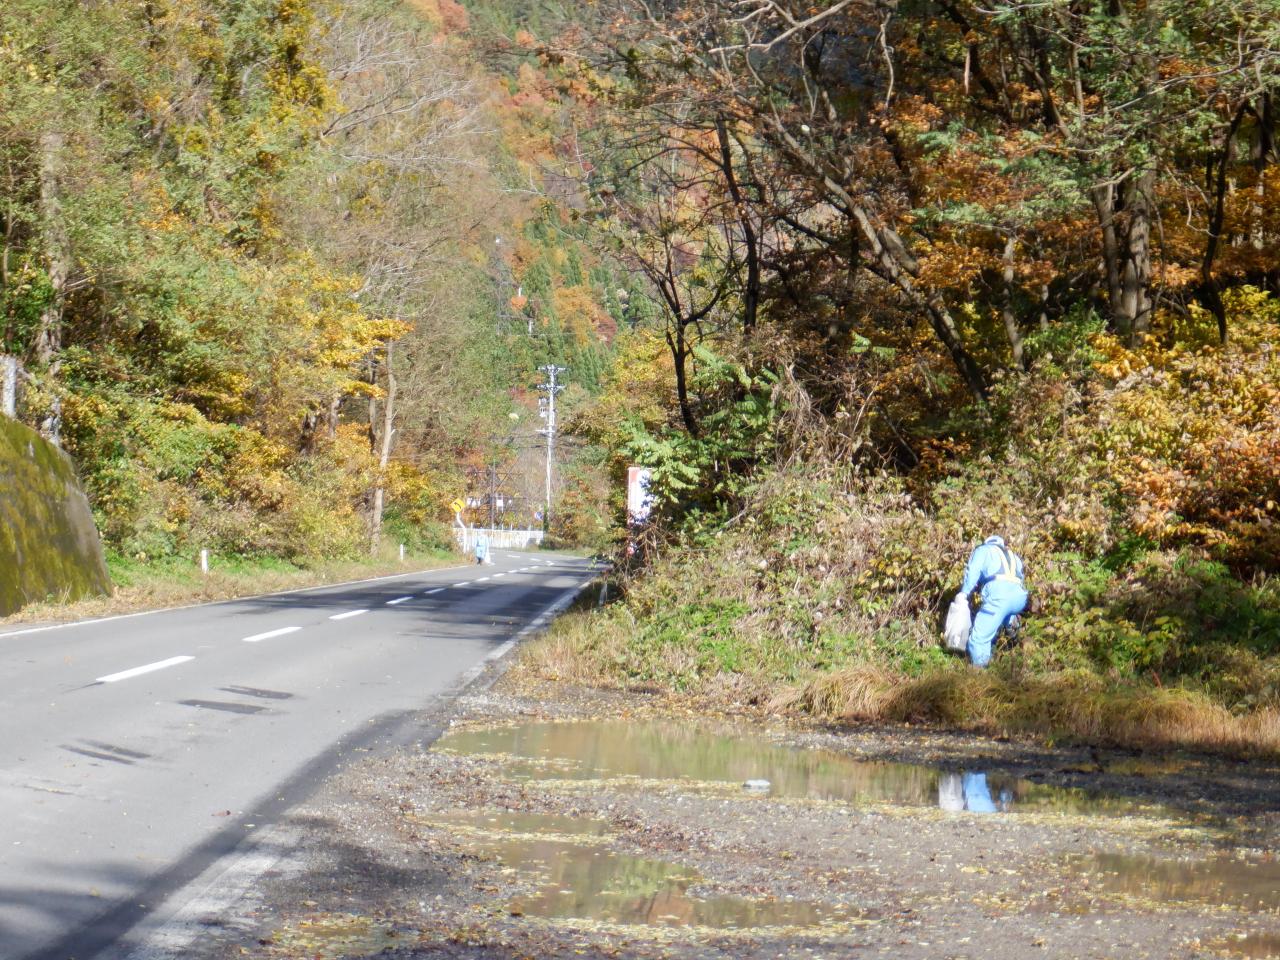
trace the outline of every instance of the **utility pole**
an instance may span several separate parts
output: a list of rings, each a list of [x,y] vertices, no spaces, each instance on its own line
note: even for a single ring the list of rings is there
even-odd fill
[[[490,529],[496,528],[497,508],[497,462],[492,462],[489,466],[489,498]]]
[[[552,483],[556,429],[557,425],[555,404],[557,394],[565,388],[556,382],[559,374],[565,372],[566,368],[550,364],[539,368],[547,377],[547,381],[539,385],[538,389],[547,395],[539,400],[540,414],[547,422],[546,428],[538,432],[547,437],[546,457],[545,504],[543,520],[544,531],[550,529],[552,495]]]

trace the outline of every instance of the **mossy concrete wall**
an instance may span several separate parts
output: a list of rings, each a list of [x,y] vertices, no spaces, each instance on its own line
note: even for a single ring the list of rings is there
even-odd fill
[[[0,414],[0,615],[8,615],[30,602],[48,599],[77,599],[111,592],[111,584],[104,561],[100,539],[85,495],[69,457],[32,430]]]

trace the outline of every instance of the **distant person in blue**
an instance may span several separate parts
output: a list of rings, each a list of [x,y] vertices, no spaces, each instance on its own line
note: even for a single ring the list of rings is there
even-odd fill
[[[477,564],[486,564],[489,552],[489,544],[488,537],[483,534],[479,534],[476,539],[474,551]]]
[[[973,550],[968,562],[960,595],[968,599],[975,591],[981,591],[981,604],[974,618],[967,646],[967,652],[973,666],[984,668],[989,664],[996,638],[1000,631],[1016,625],[1016,619],[1025,609],[1028,597],[1024,584],[1024,569],[1022,560],[1008,548],[1000,536],[991,536]]]

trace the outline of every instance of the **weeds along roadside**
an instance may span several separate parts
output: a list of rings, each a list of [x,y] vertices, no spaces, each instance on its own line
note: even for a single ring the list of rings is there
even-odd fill
[[[691,603],[668,594],[666,613],[640,612],[634,595],[602,608],[573,610],[522,651],[516,670],[518,678],[594,687],[659,689],[713,708],[743,708],[828,721],[921,723],[996,735],[1023,734],[1058,740],[1143,749],[1188,749],[1237,756],[1280,755],[1280,714],[1272,693],[1231,696],[1226,690],[1185,677],[1124,676],[1104,665],[1055,663],[1037,640],[999,654],[991,669],[981,673],[935,649],[932,625],[919,619],[905,626],[904,633],[928,631],[928,648],[909,640],[819,631],[804,641],[798,624],[788,634],[769,626],[771,616],[734,596],[736,576],[695,579],[686,572],[681,593],[705,592]],[[1259,658],[1248,665],[1256,684],[1274,684],[1276,665],[1272,658]],[[805,605],[800,595],[776,605],[794,612]]]
[[[645,570],[618,583],[620,599],[599,611],[573,613],[525,654],[521,666],[532,676],[591,684],[655,687],[715,701],[838,719],[928,722],[994,733],[1021,732],[1138,747],[1182,747],[1238,754],[1280,753],[1280,587],[1275,512],[1280,501],[1280,368],[1274,351],[1261,348],[1280,305],[1260,299],[1241,320],[1242,338],[1231,347],[1150,345],[1137,352],[1082,327],[1074,341],[1057,346],[1059,359],[1002,383],[984,419],[946,425],[942,442],[916,438],[917,449],[943,452],[909,473],[857,469],[831,455],[792,457],[758,465],[740,483],[732,516],[679,524]],[[992,532],[1002,533],[1026,559],[1033,601],[1019,647],[999,651],[992,669],[978,674],[939,648],[941,620],[971,546]]]
[[[865,517],[861,511],[817,520],[823,541],[805,538],[805,523],[790,528],[791,540],[759,518],[691,553],[670,552],[644,575],[618,586],[625,594],[602,608],[573,611],[524,651],[519,669],[532,678],[592,686],[657,688],[720,706],[744,706],[829,720],[927,723],[997,735],[1018,733],[1135,748],[1183,748],[1237,755],[1280,754],[1280,665],[1274,632],[1280,593],[1271,577],[1245,582],[1194,550],[1151,551],[1115,572],[1072,553],[1040,556],[1033,586],[1038,595],[1018,648],[999,650],[991,670],[979,672],[939,648],[942,607],[956,589],[963,562],[963,542],[925,552],[933,535],[920,518],[904,518],[885,506]]]

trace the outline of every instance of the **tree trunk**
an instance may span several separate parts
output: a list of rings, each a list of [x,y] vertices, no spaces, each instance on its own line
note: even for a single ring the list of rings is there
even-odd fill
[[[337,430],[339,422],[339,418],[342,401],[342,395],[334,395],[329,405],[327,413],[327,435],[330,440],[336,439]]]
[[[755,230],[734,170],[727,126],[723,117],[717,117],[716,126],[722,166],[727,186],[735,207],[735,214],[743,234],[747,274],[743,295],[743,332],[749,336],[756,325],[761,291],[761,277],[759,247]]]
[[[1220,342],[1225,344],[1228,338],[1226,311],[1221,295],[1220,286],[1213,269],[1225,221],[1225,198],[1227,191],[1227,169],[1233,154],[1235,136],[1246,114],[1246,106],[1242,105],[1235,114],[1229,126],[1220,152],[1217,157],[1216,172],[1211,164],[1208,173],[1208,187],[1212,191],[1213,207],[1209,215],[1208,230],[1201,265],[1201,280],[1197,290],[1197,298],[1205,308],[1213,314],[1216,320]]]
[[[1133,182],[1129,190],[1127,203],[1129,219],[1126,235],[1125,263],[1122,279],[1122,312],[1127,321],[1131,342],[1150,331],[1154,304],[1152,299],[1151,194],[1155,179],[1154,171],[1146,171]]]
[[[896,232],[891,229],[877,230],[867,213],[859,207],[853,209],[854,217],[885,275],[914,302],[925,309],[935,334],[944,346],[974,399],[985,404],[990,394],[983,373],[966,349],[960,332],[948,307],[940,294],[934,292],[922,293],[913,281],[919,270],[918,264],[908,251]]]
[[[383,407],[378,471],[373,492],[370,529],[370,554],[376,556],[380,545],[385,496],[385,483],[394,432],[394,406],[396,397],[397,383],[393,368],[393,360],[392,343],[388,342],[385,347],[386,363],[386,389]]]
[[[932,294],[928,299],[926,305],[932,328],[947,351],[973,399],[985,404],[989,398],[989,389],[981,369],[964,346],[959,330],[948,308],[940,295]],[[903,288],[910,294],[917,295],[912,286],[908,285]]]
[[[1090,189],[1090,198],[1094,207],[1102,240],[1102,265],[1107,287],[1108,305],[1113,326],[1120,333],[1127,336],[1132,332],[1129,327],[1123,326],[1119,308],[1122,297],[1122,272],[1121,255],[1116,227],[1116,189],[1113,183]]]
[[[42,226],[50,291],[50,299],[41,314],[34,344],[34,355],[38,366],[48,369],[54,362],[62,347],[62,326],[66,289],[70,272],[70,246],[62,211],[61,199],[65,137],[59,132],[50,130],[42,134],[39,141],[40,167],[40,199]]]
[[[1090,192],[1102,237],[1103,268],[1107,283],[1110,318],[1114,330],[1132,342],[1150,330],[1154,304],[1152,299],[1151,196],[1155,180],[1154,170],[1137,174],[1121,193],[1113,183],[1093,188]],[[1123,235],[1118,227],[1121,212],[1126,216]]]
[[[678,404],[683,422],[690,436],[696,439],[699,435],[699,428],[692,411],[688,393],[688,380],[686,364],[688,353],[687,344],[684,333],[684,324],[677,319],[668,333],[667,340],[673,359]]]
[[[1007,238],[1003,254],[1002,285],[1002,300],[1001,315],[1010,344],[1013,363],[1019,368],[1026,369],[1023,341],[1014,308],[1014,255],[1016,247],[1016,238],[1012,234]]]

